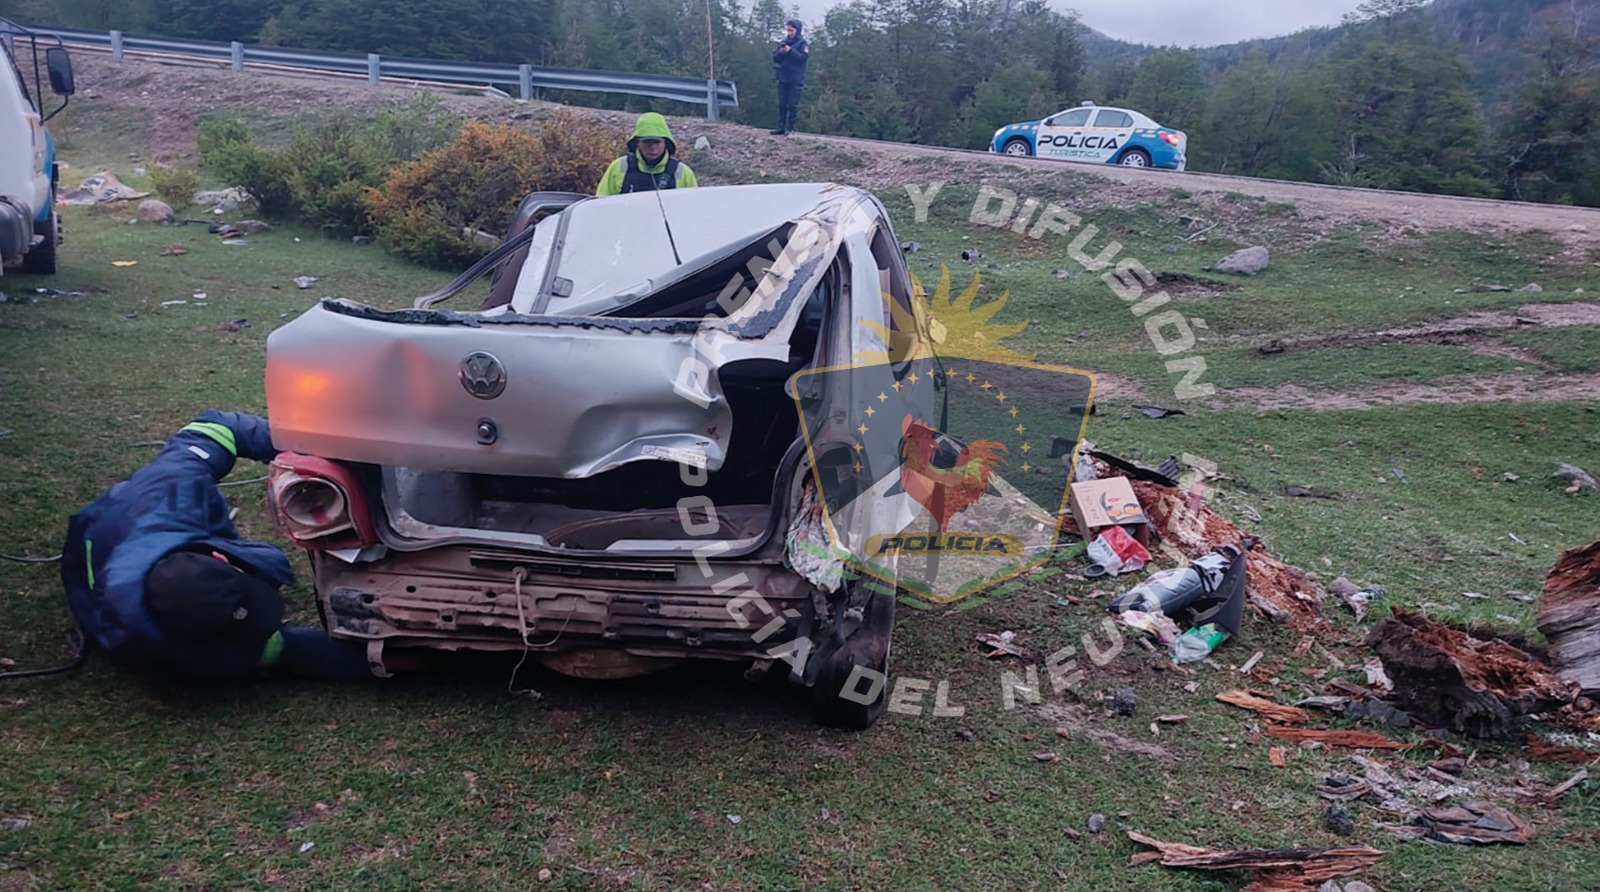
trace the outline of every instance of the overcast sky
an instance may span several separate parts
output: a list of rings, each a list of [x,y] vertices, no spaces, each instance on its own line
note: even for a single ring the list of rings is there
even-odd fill
[[[1136,0],[1051,0],[1058,10],[1077,9],[1084,24],[1115,38],[1138,43],[1212,46],[1254,38],[1285,35],[1306,27],[1337,24],[1344,13],[1354,10],[1362,0]],[[798,6],[805,21],[820,22],[824,13],[842,0],[784,0],[786,7]]]

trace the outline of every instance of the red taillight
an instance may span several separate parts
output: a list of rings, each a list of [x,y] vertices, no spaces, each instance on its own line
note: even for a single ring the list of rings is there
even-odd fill
[[[1178,147],[1181,142],[1181,135],[1172,131],[1162,130],[1159,133],[1161,139],[1174,147]]]
[[[268,483],[268,500],[276,529],[299,546],[313,550],[366,547],[378,541],[365,495],[355,475],[349,469],[327,459],[293,453],[282,453],[271,464]]]

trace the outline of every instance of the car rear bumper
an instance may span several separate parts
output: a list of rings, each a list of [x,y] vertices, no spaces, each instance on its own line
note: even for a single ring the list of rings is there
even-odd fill
[[[450,650],[529,650],[552,654],[597,650],[620,650],[639,657],[761,659],[781,643],[810,635],[817,608],[811,584],[779,564],[754,561],[605,561],[550,558],[504,549],[452,546],[407,553],[391,552],[379,561],[352,564],[324,552],[311,554],[320,605],[333,637],[379,641],[390,647],[429,647]]]

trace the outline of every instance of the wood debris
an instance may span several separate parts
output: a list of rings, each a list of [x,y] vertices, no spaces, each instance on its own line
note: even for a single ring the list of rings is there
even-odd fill
[[[1580,685],[1585,694],[1600,699],[1600,540],[1585,547],[1571,549],[1563,553],[1547,575],[1539,603],[1536,626],[1549,642],[1552,662],[1562,677]]]
[[[1528,735],[1526,739],[1527,755],[1532,761],[1555,762],[1567,762],[1581,764],[1594,762],[1600,759],[1600,752],[1577,747],[1562,746],[1545,743],[1535,735]]]
[[[1367,636],[1366,643],[1376,651],[1394,687],[1396,706],[1423,722],[1480,738],[1512,737],[1525,715],[1558,709],[1573,702],[1579,694],[1579,685],[1563,681],[1557,674],[1520,649],[1497,639],[1481,639],[1417,613],[1395,608],[1393,617],[1382,622]]]
[[[1410,750],[1414,745],[1396,742],[1371,732],[1347,730],[1294,728],[1285,726],[1270,726],[1265,730],[1269,736],[1296,741],[1315,740],[1326,745],[1368,749]]]
[[[1320,849],[1296,848],[1227,851],[1209,849],[1157,840],[1129,830],[1128,838],[1157,850],[1136,855],[1130,861],[1130,866],[1154,862],[1170,867],[1220,871],[1242,870],[1252,873],[1251,881],[1239,892],[1314,892],[1325,883],[1355,875],[1376,865],[1388,852],[1364,846]]]
[[[1269,760],[1275,767],[1282,768],[1287,766],[1287,754],[1285,749],[1281,747],[1272,747],[1269,751]]]
[[[1276,703],[1253,695],[1243,690],[1231,690],[1220,693],[1215,697],[1219,701],[1253,711],[1273,721],[1295,724],[1302,724],[1309,721],[1309,715],[1305,710]]]
[[[1499,843],[1526,844],[1536,836],[1536,832],[1531,825],[1497,806],[1481,802],[1468,802],[1456,807],[1425,809],[1417,820],[1431,837],[1446,842],[1470,845],[1485,845]]]

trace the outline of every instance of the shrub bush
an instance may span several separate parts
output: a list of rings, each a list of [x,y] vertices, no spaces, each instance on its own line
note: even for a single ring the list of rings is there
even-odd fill
[[[422,265],[458,270],[478,260],[490,249],[467,235],[476,230],[503,236],[520,201],[532,191],[591,192],[607,166],[623,149],[617,130],[563,110],[525,129],[472,121],[465,124],[454,141],[421,155],[417,160],[395,166],[381,186],[367,191],[367,203],[376,231],[394,252]]]
[[[289,193],[301,218],[327,231],[346,234],[360,234],[367,231],[369,223],[364,197],[365,189],[380,182],[390,162],[362,128],[347,118],[337,118],[309,127],[298,127],[283,156],[286,181]]]
[[[190,168],[175,168],[153,163],[149,168],[148,173],[154,191],[159,198],[175,210],[183,210],[191,204],[195,193],[199,190],[200,180],[198,173]]]

